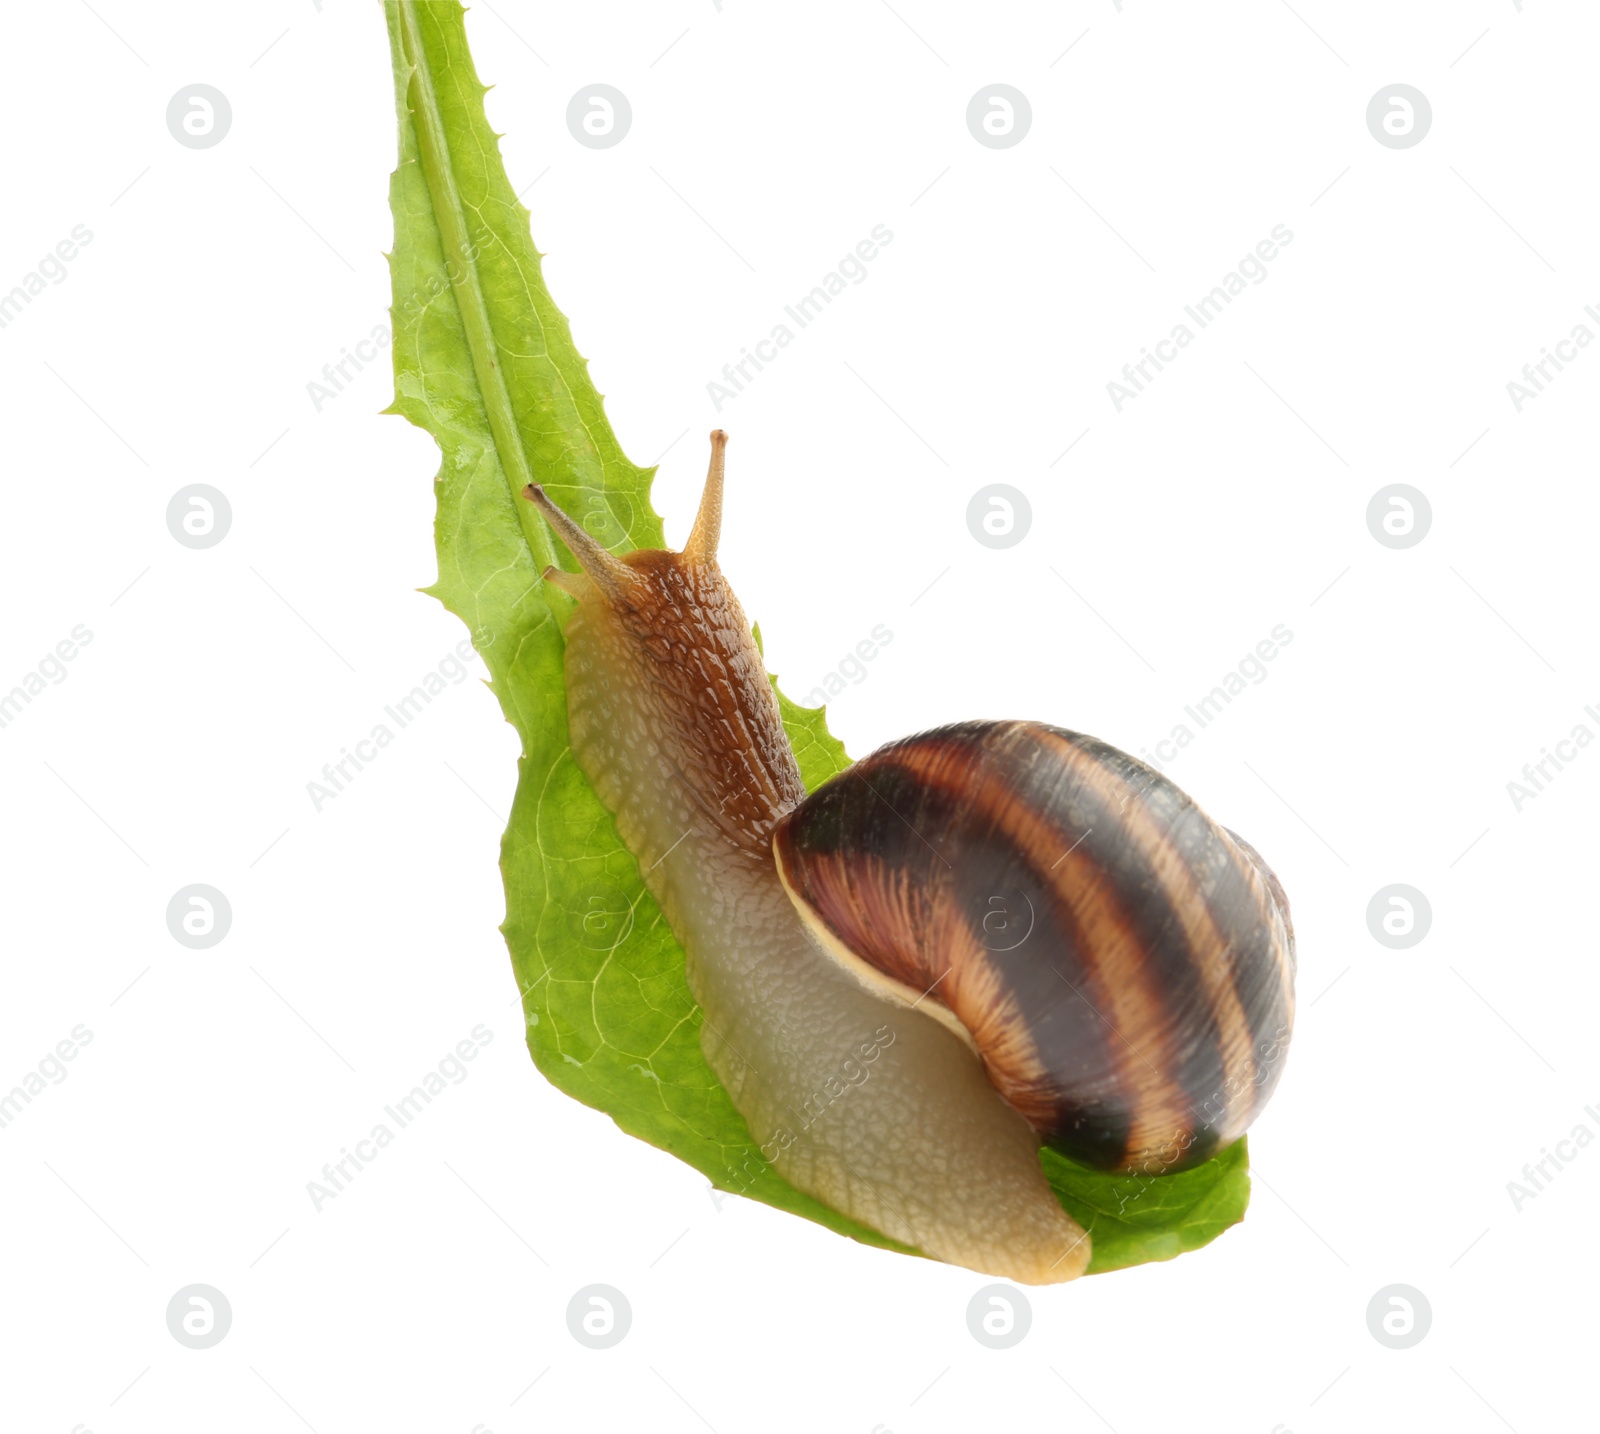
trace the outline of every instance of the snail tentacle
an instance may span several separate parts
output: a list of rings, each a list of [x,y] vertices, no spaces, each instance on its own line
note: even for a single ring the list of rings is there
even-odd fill
[[[694,524],[683,551],[684,558],[689,561],[704,562],[715,559],[720,539],[725,473],[725,452],[728,439],[727,433],[719,429],[710,433],[711,454],[707,477]]]
[[[548,497],[542,485],[530,483],[523,489],[523,496],[535,504],[577,560],[584,573],[602,590],[614,598],[621,598],[632,584],[632,573],[626,564],[606,549]],[[551,572],[547,569],[544,575],[548,578]]]

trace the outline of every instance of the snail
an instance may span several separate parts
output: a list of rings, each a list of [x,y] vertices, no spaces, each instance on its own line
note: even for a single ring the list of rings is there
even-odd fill
[[[718,565],[727,438],[717,430],[699,510],[684,549],[610,553],[533,484],[525,489],[582,570],[545,569],[544,578],[576,600],[564,627],[570,744],[685,952],[687,986],[703,1013],[701,1048],[764,1153],[789,1184],[882,1233],[943,1261],[1033,1284],[1074,1279],[1089,1265],[1091,1238],[1054,1197],[1040,1165],[1041,1142],[1095,1169],[1163,1174],[1201,1162],[1241,1135],[1276,1086],[1293,1015],[1294,939],[1283,888],[1251,846],[1214,822],[1164,776],[1105,742],[1034,721],[968,721],[890,743],[807,795],[753,631]]]

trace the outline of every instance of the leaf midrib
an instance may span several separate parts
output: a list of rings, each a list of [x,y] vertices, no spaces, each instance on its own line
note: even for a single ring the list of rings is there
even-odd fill
[[[419,155],[447,263],[446,268],[461,316],[480,394],[520,527],[538,569],[555,564],[554,547],[541,519],[520,495],[532,478],[498,356],[498,350],[469,236],[416,9],[417,0],[398,0],[402,46],[412,71],[408,87]]]

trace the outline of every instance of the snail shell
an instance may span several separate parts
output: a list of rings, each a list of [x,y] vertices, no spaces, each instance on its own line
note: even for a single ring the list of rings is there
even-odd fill
[[[824,785],[779,821],[773,840],[778,869],[791,898],[834,957],[883,994],[941,1017],[974,1046],[993,1084],[1049,1144],[1083,1165],[1164,1173],[1199,1163],[1242,1134],[1276,1087],[1293,1018],[1294,939],[1282,887],[1250,846],[1215,823],[1170,779],[1095,738],[1032,722],[967,722],[891,743]]]

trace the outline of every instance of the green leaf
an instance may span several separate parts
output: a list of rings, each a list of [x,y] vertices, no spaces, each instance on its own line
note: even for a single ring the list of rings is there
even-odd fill
[[[700,1051],[698,1010],[685,987],[684,958],[607,813],[572,761],[568,743],[560,626],[572,604],[539,578],[547,563],[577,568],[519,492],[534,479],[614,552],[665,544],[648,492],[653,471],[634,466],[621,451],[567,324],[544,284],[525,209],[507,181],[466,42],[462,8],[452,0],[390,0],[386,7],[396,86],[400,154],[390,188],[395,227],[392,274],[396,411],[433,435],[442,450],[435,529],[440,578],[429,591],[466,622],[491,675],[491,687],[522,742],[518,786],[500,857],[508,906],[503,931],[525,1003],[529,1051],[545,1076],[570,1095],[609,1114],[622,1129],[682,1158],[713,1182],[874,1244],[904,1248],[793,1189],[768,1166]],[[786,705],[808,777],[830,775],[848,762],[817,713]]]
[[[1091,1235],[1091,1258],[1087,1274],[1103,1273],[1141,1263],[1166,1260],[1205,1245],[1243,1217],[1250,1195],[1247,1143],[1243,1137],[1205,1163],[1187,1171],[1162,1176],[1112,1175],[1079,1167],[1046,1147],[1041,1154],[1046,1177],[1061,1203]]]
[[[396,397],[391,409],[433,435],[441,450],[435,528],[440,577],[429,591],[468,625],[503,711],[522,741],[516,796],[500,853],[507,907],[503,930],[524,1001],[529,1050],[542,1073],[567,1094],[610,1115],[623,1130],[681,1158],[713,1182],[877,1246],[907,1248],[796,1191],[768,1166],[700,1051],[700,1014],[685,985],[683,952],[648,892],[609,815],[575,765],[568,744],[560,628],[572,603],[539,577],[548,564],[577,568],[519,492],[534,480],[613,552],[664,545],[662,526],[648,499],[654,471],[633,465],[620,448],[566,321],[545,286],[526,210],[514,195],[489,126],[458,0],[386,0],[399,126],[399,162],[390,183],[396,242],[390,256]],[[1207,1240],[1241,1215],[1246,1189],[1243,1142],[1204,1168],[1158,1181],[1130,1204],[1122,1182],[1049,1157],[1046,1171],[1068,1209],[1095,1232],[1095,1270],[1169,1256]],[[780,711],[809,789],[850,765],[819,710],[801,708],[779,693]]]

